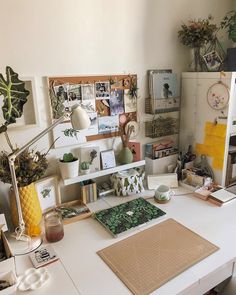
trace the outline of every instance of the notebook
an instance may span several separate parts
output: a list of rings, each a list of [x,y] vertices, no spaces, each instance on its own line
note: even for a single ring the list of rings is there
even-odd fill
[[[139,198],[134,200],[121,204],[111,208],[102,210],[97,212],[93,215],[95,219],[101,223],[115,238],[122,233],[126,232],[139,226],[147,223],[154,219],[158,218],[166,214],[166,213],[157,207],[151,204],[143,198]]]

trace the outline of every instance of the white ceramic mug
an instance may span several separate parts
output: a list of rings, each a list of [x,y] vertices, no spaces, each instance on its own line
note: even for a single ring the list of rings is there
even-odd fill
[[[173,194],[175,193],[171,190],[170,189],[167,185],[161,185],[156,189],[155,194],[155,199],[158,201],[164,202],[168,202],[170,200],[171,196],[175,195]]]

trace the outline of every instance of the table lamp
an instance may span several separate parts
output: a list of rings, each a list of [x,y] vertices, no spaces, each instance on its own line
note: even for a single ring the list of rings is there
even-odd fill
[[[72,125],[73,129],[78,130],[88,129],[91,123],[89,117],[87,113],[81,106],[75,105],[71,111],[65,112],[65,114],[55,121],[52,125],[48,127],[36,136],[22,147],[11,154],[8,157],[9,164],[12,181],[13,190],[15,194],[16,203],[18,215],[18,226],[15,230],[14,239],[12,235],[7,238],[11,246],[11,249],[14,255],[20,255],[28,253],[34,250],[42,244],[42,237],[31,238],[25,234],[25,223],[23,218],[22,211],[16,177],[15,168],[15,161],[18,156],[24,151],[30,147],[31,145],[35,143],[50,131],[65,120],[70,120]]]

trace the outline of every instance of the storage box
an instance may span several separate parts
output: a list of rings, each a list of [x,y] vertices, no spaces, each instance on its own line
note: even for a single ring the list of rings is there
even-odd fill
[[[12,271],[8,271],[10,272],[1,272],[0,275],[0,281],[4,280],[5,281],[9,282],[10,286],[5,289],[1,290],[0,293],[2,295],[6,295],[15,294],[15,293],[17,286],[17,279],[15,273]]]
[[[97,190],[96,183],[92,180],[87,180],[89,181],[84,181],[79,183],[80,187],[80,194],[82,202],[85,204],[96,201],[97,199]]]
[[[115,190],[115,194],[118,196],[126,196],[140,193],[145,190],[144,189],[143,185],[143,181],[145,174],[145,173],[142,169],[136,168],[138,169],[131,169],[124,171],[118,172],[112,175],[111,178],[112,183]]]
[[[0,271],[2,272],[6,272],[15,271],[15,267],[14,258],[11,252],[10,247],[7,240],[5,235],[3,231],[1,229],[0,234],[0,240],[2,241],[3,245],[3,249],[5,253],[6,257],[6,259],[0,262]]]
[[[88,210],[81,213],[76,216],[67,218],[63,218],[63,224],[69,224],[83,219],[86,218],[90,217],[92,213],[86,205],[80,200],[76,200],[74,201],[73,201],[61,204],[62,205],[57,206],[57,208],[62,214],[63,216],[63,210],[61,210],[59,209],[66,208],[72,208],[76,210],[79,210],[79,208],[83,207]]]

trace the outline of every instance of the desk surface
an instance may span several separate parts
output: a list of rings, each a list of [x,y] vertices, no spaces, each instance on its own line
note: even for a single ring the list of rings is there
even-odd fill
[[[221,249],[182,273],[152,293],[156,295],[171,294],[202,294],[224,279],[232,274],[233,264],[236,259],[236,199],[230,202],[222,207],[218,207],[210,203],[191,196],[190,192],[183,188],[175,190],[176,194],[168,204],[157,204],[150,196],[154,195],[153,191],[146,192],[140,196],[149,198],[150,202],[156,205],[167,213],[164,219],[172,218],[181,223],[216,245]],[[52,244],[54,248],[61,260],[48,266],[48,270],[52,278],[50,282],[33,294],[69,294],[94,295],[98,294],[109,295],[120,295],[131,294],[127,288],[102,260],[96,253],[99,250],[127,237],[145,229],[153,225],[147,225],[140,227],[129,233],[115,239],[95,220],[90,218],[74,223],[65,226],[65,237],[59,242]],[[94,211],[108,208],[133,199],[138,196],[131,196],[129,197],[106,197],[94,203],[89,204],[90,209]],[[30,267],[28,256],[16,257],[16,265],[18,274],[28,267]],[[156,224],[164,220],[162,218],[153,224]]]

